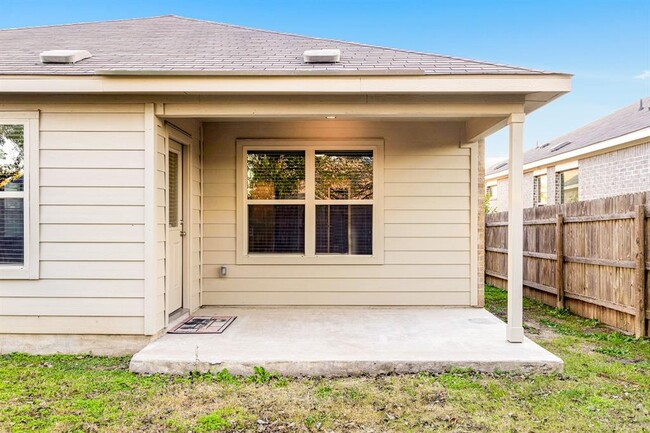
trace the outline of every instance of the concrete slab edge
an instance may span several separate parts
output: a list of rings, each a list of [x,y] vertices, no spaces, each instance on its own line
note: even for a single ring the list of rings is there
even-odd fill
[[[564,364],[562,360],[524,361],[385,361],[378,362],[370,361],[277,361],[239,362],[235,361],[213,362],[198,361],[194,362],[156,360],[140,360],[135,357],[130,362],[130,371],[145,374],[158,374],[183,375],[191,372],[214,373],[227,369],[232,375],[247,376],[252,374],[254,367],[262,367],[271,372],[275,372],[283,376],[294,377],[337,377],[360,376],[376,376],[392,374],[414,374],[422,372],[443,373],[455,368],[467,369],[484,373],[507,372],[529,374],[543,374],[562,373]]]

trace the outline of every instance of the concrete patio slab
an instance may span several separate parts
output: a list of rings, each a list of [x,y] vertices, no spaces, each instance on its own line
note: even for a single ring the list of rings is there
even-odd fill
[[[564,366],[562,360],[527,338],[521,343],[507,343],[505,323],[482,308],[430,308],[414,307],[392,308],[352,307],[336,308],[305,307],[223,308],[201,308],[195,315],[234,315],[238,318],[223,334],[201,335],[166,335],[148,345],[132,358],[130,368],[133,372],[181,374],[192,371],[215,372],[225,368],[235,375],[250,375],[256,365],[289,376],[337,376],[417,373],[421,371],[441,372],[453,367],[468,368],[483,372],[506,371],[529,372],[560,372]]]

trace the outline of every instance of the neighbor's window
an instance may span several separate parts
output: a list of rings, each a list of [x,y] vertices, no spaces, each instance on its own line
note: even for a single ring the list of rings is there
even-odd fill
[[[546,174],[543,175],[535,176],[534,179],[534,205],[539,206],[548,205],[548,178]]]
[[[561,203],[573,203],[579,201],[579,173],[578,169],[572,169],[560,173],[560,199]]]
[[[0,266],[8,265],[23,266],[25,262],[25,165],[24,156],[25,124],[0,124]]]
[[[258,150],[244,149],[246,172],[245,208],[247,233],[246,252],[249,256],[257,254],[296,255],[311,257],[324,256],[373,256],[374,174],[375,153],[373,149],[357,149],[343,150],[306,146],[301,148],[293,146],[285,150]]]
[[[497,185],[491,185],[486,187],[486,194],[489,198],[490,199],[496,199],[499,197],[497,196],[498,192]]]

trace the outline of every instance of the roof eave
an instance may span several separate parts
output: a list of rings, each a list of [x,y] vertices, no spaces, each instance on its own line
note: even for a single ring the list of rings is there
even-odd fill
[[[378,71],[358,72],[349,75],[329,71],[325,73],[287,74],[282,71],[262,71],[258,74],[188,74],[174,71],[157,74],[144,71],[121,73],[114,72],[100,75],[0,75],[0,93],[117,94],[135,94],[139,93],[158,94],[231,94],[235,93],[248,94],[317,94],[321,93],[344,94],[376,94],[385,93],[408,94],[458,94],[478,93],[495,94],[514,93],[532,96],[530,111],[571,90],[571,76],[566,74],[513,74],[509,75],[483,74],[426,75],[414,71],[404,74],[382,74]]]

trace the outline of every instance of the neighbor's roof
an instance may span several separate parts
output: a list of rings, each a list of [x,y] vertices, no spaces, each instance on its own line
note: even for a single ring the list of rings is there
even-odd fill
[[[121,72],[128,73],[229,74],[326,74],[330,73],[391,75],[406,74],[446,75],[455,74],[552,74],[549,72],[439,55],[267,31],[170,15],[150,18],[0,30],[0,51],[2,55],[0,75],[89,75]],[[75,64],[42,64],[39,59],[40,52],[57,49],[75,49],[91,51],[92,57]],[[338,47],[342,52],[340,64],[305,64],[302,58],[303,50]]]
[[[524,164],[528,164],[585,147],[594,144],[625,135],[642,129],[650,127],[650,97],[646,97],[628,106],[566,134],[538,147],[532,149],[524,153]],[[487,176],[508,170],[508,165],[502,161],[489,168],[486,172]]]

